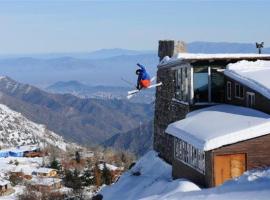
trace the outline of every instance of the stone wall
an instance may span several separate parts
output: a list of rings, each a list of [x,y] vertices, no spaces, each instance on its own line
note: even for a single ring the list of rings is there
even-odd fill
[[[165,130],[170,123],[177,121],[184,118],[189,111],[189,106],[177,102],[173,100],[175,92],[175,81],[174,83],[175,75],[175,71],[170,68],[159,68],[157,74],[157,82],[161,82],[163,83],[161,87],[157,87],[156,92],[155,112],[154,125],[154,149],[159,152],[160,156],[168,162],[172,164],[173,156],[173,136],[165,133]]]

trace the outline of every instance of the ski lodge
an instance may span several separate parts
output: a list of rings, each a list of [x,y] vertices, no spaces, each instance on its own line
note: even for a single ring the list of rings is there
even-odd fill
[[[172,165],[174,178],[186,178],[202,186],[209,187],[217,186],[232,178],[238,177],[247,170],[270,166],[270,81],[269,77],[270,71],[270,55],[264,54],[192,54],[183,52],[182,43],[173,41],[159,41],[159,54],[160,60],[157,73],[157,82],[163,82],[162,86],[156,89],[154,129],[154,148],[162,158]]]

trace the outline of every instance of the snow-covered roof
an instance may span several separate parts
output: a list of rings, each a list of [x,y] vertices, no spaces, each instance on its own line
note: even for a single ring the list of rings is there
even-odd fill
[[[13,147],[5,149],[2,149],[1,152],[19,152],[34,151],[39,149],[41,148],[37,145],[24,145],[26,146],[21,146]]]
[[[32,175],[33,172],[36,171],[36,167],[32,167],[31,165],[18,165],[20,166],[15,166],[14,168],[9,171],[14,172],[21,172],[25,174],[26,175]]]
[[[232,64],[229,64],[226,68],[224,72],[227,76],[232,78],[243,84],[260,93],[265,96],[265,97],[270,98],[270,81],[269,77],[270,71],[270,61],[265,61],[259,60],[254,62],[248,61],[240,61],[236,63]]]
[[[46,168],[43,167],[36,169],[35,172],[40,173],[50,173],[51,171],[55,171],[55,169],[50,168]]]
[[[119,169],[119,168],[113,165],[106,163],[106,167],[111,171],[114,171]],[[100,164],[98,165],[100,170],[103,170],[104,166],[104,164]]]
[[[231,144],[242,141],[261,136],[265,135],[270,133],[270,115],[264,113],[259,111],[248,108],[230,105],[218,105],[194,111],[188,114],[186,118],[182,120],[175,122],[171,124],[167,127],[166,132],[189,143],[195,147],[206,151],[218,148],[225,145]]]
[[[214,60],[223,59],[265,59],[269,59],[270,61],[270,54],[231,54],[227,53],[221,54],[213,54],[187,53],[179,53],[174,56],[170,58],[170,57],[167,56],[162,59],[159,65],[164,65],[175,62],[185,60],[211,60],[216,59]]]
[[[62,179],[56,178],[41,178],[35,177],[31,180],[31,184],[34,185],[34,184],[38,185],[41,185],[50,186],[56,183],[62,182]]]

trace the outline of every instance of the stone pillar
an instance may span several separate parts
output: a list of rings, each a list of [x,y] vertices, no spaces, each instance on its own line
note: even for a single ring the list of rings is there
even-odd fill
[[[186,46],[185,42],[181,41],[167,40],[160,40],[159,42],[158,55],[160,59],[160,61],[166,56],[172,57],[178,53],[182,53],[186,52]]]

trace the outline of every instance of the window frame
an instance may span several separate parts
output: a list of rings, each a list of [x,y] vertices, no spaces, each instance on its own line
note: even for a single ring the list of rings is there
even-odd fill
[[[232,98],[232,82],[231,81],[227,81],[226,85],[227,87],[226,86],[227,91],[226,89],[227,93],[227,94],[226,97],[227,95],[227,100],[231,100]]]
[[[204,151],[197,148],[183,140],[180,139],[176,137],[174,139],[174,158],[179,161],[199,172],[202,174],[205,174],[205,153]]]
[[[174,98],[177,100],[188,103],[189,97],[189,93],[188,88],[189,90],[188,83],[188,67],[180,67],[175,70],[175,82],[174,87],[175,89],[174,94]]]
[[[247,91],[246,94],[246,106],[251,108],[255,106],[256,100],[256,94],[253,92]],[[251,101],[249,105],[249,101],[248,103],[249,100],[248,96],[249,96],[251,96]]]
[[[242,84],[239,83],[235,83],[235,98],[242,99],[244,99],[244,95],[245,91],[244,93],[244,88]],[[242,97],[241,94],[241,88],[242,90]],[[237,85],[239,87],[237,90]]]

